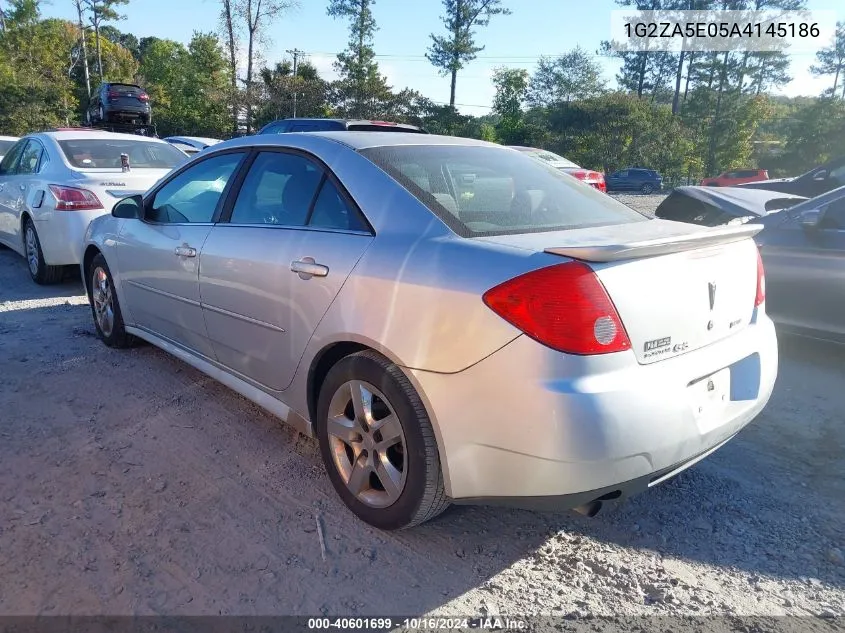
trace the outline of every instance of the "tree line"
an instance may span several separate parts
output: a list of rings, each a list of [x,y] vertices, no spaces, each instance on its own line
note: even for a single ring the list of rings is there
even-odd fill
[[[348,42],[333,64],[338,78],[329,82],[296,50],[291,58],[268,64],[262,61],[275,24],[296,9],[298,0],[219,0],[219,30],[213,33],[195,32],[188,44],[120,31],[121,9],[131,0],[61,0],[73,6],[77,20],[43,18],[41,0],[8,0],[0,3],[0,133],[17,134],[79,122],[92,89],[103,80],[140,83],[149,94],[159,135],[184,134],[225,138],[254,131],[271,120],[295,115],[385,119],[421,125],[431,132],[468,136],[510,144],[539,146],[555,151],[586,167],[607,171],[636,164],[657,169],[671,182],[683,182],[737,167],[767,167],[773,175],[799,172],[840,153],[845,145],[845,24],[838,24],[835,39],[819,51],[810,72],[830,79],[830,87],[817,97],[788,99],[770,94],[790,81],[790,58],[781,52],[616,51],[605,41],[596,52],[575,48],[557,56],[541,57],[534,69],[498,68],[493,73],[495,97],[488,115],[478,117],[461,114],[455,107],[460,72],[484,49],[480,33],[493,19],[504,19],[513,11],[500,0],[442,0],[442,32],[432,33],[426,57],[449,84],[450,103],[437,103],[414,90],[390,86],[379,68],[374,42],[378,26],[376,0],[325,0],[327,15],[348,24]],[[807,0],[616,0],[620,6],[638,10],[717,9],[803,9]],[[603,80],[602,62],[610,56],[619,59],[620,69],[613,88]]]

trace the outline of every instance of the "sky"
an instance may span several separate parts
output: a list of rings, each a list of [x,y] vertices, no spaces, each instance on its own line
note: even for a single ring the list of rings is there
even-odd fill
[[[488,27],[478,31],[476,42],[486,47],[458,76],[456,102],[463,113],[477,115],[489,113],[494,91],[491,79],[494,68],[501,66],[533,70],[539,57],[559,55],[578,45],[591,53],[602,66],[605,79],[613,87],[619,64],[616,60],[596,54],[601,41],[609,38],[611,11],[618,8],[613,0],[503,0],[513,13],[508,16],[495,16]],[[437,102],[447,103],[449,98],[449,78],[440,76],[424,56],[432,34],[443,31],[441,0],[377,0],[373,10],[378,26],[374,46],[381,71],[395,89],[411,87]],[[348,37],[347,23],[326,16],[326,0],[299,0],[300,6],[284,16],[268,29],[263,55],[269,65],[288,57],[287,50],[298,49],[307,53],[307,58],[327,80],[335,78],[332,64],[337,53],[345,48]],[[154,36],[188,43],[194,31],[214,31],[218,30],[219,0],[132,0],[120,11],[126,16],[116,27],[139,37]],[[788,96],[815,95],[832,85],[832,78],[815,78],[808,73],[815,56],[805,53],[792,56],[791,74],[794,80],[779,92]],[[43,12],[46,17],[75,18],[71,0],[49,0]],[[845,20],[845,0],[808,0],[808,9],[836,11],[838,19]]]

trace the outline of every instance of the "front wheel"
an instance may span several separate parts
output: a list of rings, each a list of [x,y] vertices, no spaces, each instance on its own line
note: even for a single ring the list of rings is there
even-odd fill
[[[641,192],[646,195],[647,195],[651,194],[654,190],[654,186],[653,185],[649,183],[644,183],[641,188]]]
[[[45,260],[39,238],[32,219],[26,219],[24,229],[24,241],[25,253],[31,278],[39,285],[49,285],[58,283],[62,281],[64,276],[64,267],[48,265]]]
[[[402,370],[381,355],[371,351],[363,351],[342,359],[328,373],[320,391],[314,429],[329,478],[340,497],[351,511],[362,520],[379,529],[390,530],[411,527],[435,517],[448,507],[449,501],[445,493],[439,455],[433,429],[420,397]]]

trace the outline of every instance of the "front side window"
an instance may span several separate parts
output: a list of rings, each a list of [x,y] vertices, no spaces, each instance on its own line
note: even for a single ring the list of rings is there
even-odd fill
[[[33,174],[37,172],[40,160],[44,151],[42,145],[38,142],[34,140],[30,140],[27,144],[21,156],[17,172],[19,174]]]
[[[81,169],[113,169],[118,170],[122,169],[121,154],[125,154],[129,157],[130,169],[152,168],[157,169],[172,169],[187,160],[186,155],[168,143],[129,139],[108,138],[102,139],[78,139],[62,140],[58,143],[68,161],[73,167]]]
[[[226,186],[236,171],[244,155],[242,152],[224,154],[212,157],[193,165],[173,178],[157,192],[148,207],[145,216],[146,220],[157,223],[208,223],[212,222]]]
[[[364,149],[359,152],[385,171],[416,197],[455,232],[464,237],[563,230],[644,221],[646,217],[599,191],[589,188],[562,172],[518,152],[487,146],[420,146],[390,146]]]
[[[323,175],[322,170],[313,162],[299,155],[275,152],[261,152],[252,164],[240,190],[229,221],[234,224],[254,224],[288,226],[306,226],[309,213]]]

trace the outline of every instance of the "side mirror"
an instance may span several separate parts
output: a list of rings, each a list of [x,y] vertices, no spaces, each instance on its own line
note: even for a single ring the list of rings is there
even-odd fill
[[[143,219],[143,199],[141,195],[135,195],[123,199],[116,203],[111,212],[113,217],[124,219]]]
[[[820,170],[820,171],[814,174],[812,179],[815,181],[823,181],[827,180],[829,174],[827,170]]]
[[[806,230],[813,230],[817,229],[821,221],[823,215],[821,210],[813,209],[815,210],[809,210],[802,213],[799,219],[801,226]]]

